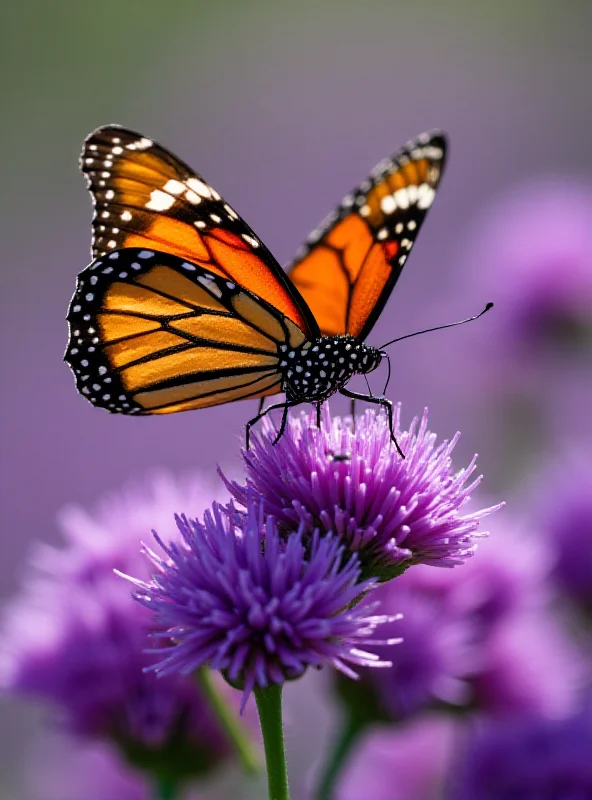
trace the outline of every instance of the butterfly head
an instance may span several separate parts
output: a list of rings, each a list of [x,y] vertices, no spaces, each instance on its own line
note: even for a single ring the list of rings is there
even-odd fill
[[[356,371],[361,374],[366,374],[376,370],[381,363],[383,355],[378,349],[368,345],[363,345],[359,348],[361,350],[358,369]]]

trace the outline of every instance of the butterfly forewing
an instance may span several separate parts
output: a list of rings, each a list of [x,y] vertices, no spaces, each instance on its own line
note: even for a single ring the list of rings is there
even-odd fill
[[[205,268],[172,254],[137,248],[128,248],[100,257],[80,274],[68,314],[70,337],[65,359],[73,370],[78,390],[94,404],[115,412],[133,414],[167,413],[208,406],[250,397],[259,397],[280,392],[281,377],[278,371],[278,347],[296,348],[306,340],[306,334],[280,311],[237,284]]]
[[[375,323],[399,276],[434,197],[444,166],[447,140],[442,132],[435,131],[418,136],[390,158],[380,162],[367,180],[346,197],[338,208],[311,235],[289,268],[290,277],[310,307],[323,335],[352,334],[364,340]]]
[[[106,126],[95,131],[86,140],[81,158],[81,168],[86,176],[94,205],[92,254],[94,259],[121,248],[139,247],[170,253],[201,266],[246,288],[275,307],[310,336],[319,334],[316,322],[298,292],[284,274],[278,263],[251,229],[236,212],[205,180],[167,150],[143,135],[117,126]]]

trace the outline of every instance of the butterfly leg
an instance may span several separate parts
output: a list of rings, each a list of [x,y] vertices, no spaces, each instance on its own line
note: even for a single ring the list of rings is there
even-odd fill
[[[265,397],[262,397],[259,402],[258,410],[257,415],[260,416],[263,410],[265,399]]]
[[[297,404],[295,403],[286,403],[284,406],[280,428],[280,429],[272,444],[276,445],[284,433],[287,421],[288,413],[288,409],[292,406]]]
[[[300,403],[296,402],[287,402],[285,403],[279,403],[271,405],[261,411],[252,419],[247,423],[245,439],[246,441],[246,449],[248,450],[250,446],[250,433],[251,429],[256,423],[270,412],[274,410],[282,409],[283,411],[282,422],[279,434],[276,438],[273,443],[275,445],[285,430],[288,409]]]
[[[352,418],[352,423],[354,433],[355,431],[355,407],[356,401],[353,397],[350,400],[350,414]]]
[[[319,430],[320,430],[321,426],[321,413],[322,403],[316,403],[316,425]]]
[[[401,458],[405,459],[405,455],[402,451],[397,441],[393,427],[393,411],[392,402],[386,398],[382,397],[367,396],[356,392],[353,392],[345,388],[341,388],[339,393],[353,400],[362,400],[374,404],[379,405],[387,410],[390,434],[392,439]]]

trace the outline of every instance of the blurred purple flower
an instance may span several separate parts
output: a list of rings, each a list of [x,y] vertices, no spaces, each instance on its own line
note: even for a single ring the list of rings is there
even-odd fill
[[[27,756],[24,789],[27,800],[128,800],[153,800],[153,788],[145,776],[125,764],[115,749],[104,743],[91,743],[72,738],[52,736],[38,742]]]
[[[559,179],[533,182],[500,197],[496,207],[489,209],[470,246],[470,262],[479,277],[485,296],[496,302],[496,328],[481,328],[493,354],[502,355],[519,369],[516,377],[538,365],[541,359],[557,356],[562,360],[592,346],[592,187]],[[490,337],[493,329],[499,335]]]
[[[136,581],[136,599],[154,611],[161,633],[176,643],[163,647],[163,655],[154,667],[160,675],[189,674],[206,663],[243,687],[243,705],[253,689],[299,677],[309,667],[330,664],[349,676],[356,676],[346,662],[358,665],[384,666],[389,664],[359,649],[360,644],[373,645],[372,633],[385,618],[371,615],[376,605],[357,605],[358,598],[373,587],[373,581],[359,582],[359,565],[355,555],[343,564],[343,549],[336,538],[313,536],[305,548],[300,532],[282,540],[271,517],[265,518],[259,499],[253,494],[247,501],[247,514],[238,514],[234,508],[214,504],[212,512],[206,511],[203,523],[177,518],[183,541],[166,545],[156,537],[167,558],[163,560],[150,550],[146,552],[157,571],[150,582]]]
[[[386,417],[367,410],[356,422],[355,432],[338,417],[332,417],[325,403],[321,430],[316,427],[314,413],[290,418],[286,431],[276,446],[272,444],[277,432],[268,417],[263,422],[263,432],[243,454],[247,475],[246,486],[227,481],[227,486],[239,503],[244,505],[249,491],[258,491],[264,499],[266,511],[275,517],[280,531],[291,532],[303,525],[308,534],[317,529],[336,534],[349,550],[359,554],[363,575],[389,579],[411,565],[420,563],[449,567],[463,563],[474,551],[480,520],[499,506],[464,514],[461,510],[480,481],[480,477],[465,485],[475,470],[475,457],[464,470],[452,473],[451,455],[459,436],[439,444],[427,427],[427,412],[420,421],[414,419],[408,431],[401,431],[399,405],[394,415],[397,438],[407,458],[401,460],[390,438]],[[346,454],[346,458],[337,460],[335,454]]]
[[[588,615],[592,617],[592,471],[589,456],[575,449],[562,456],[554,454],[552,466],[539,471],[531,500],[535,527],[544,535],[554,557],[552,577],[560,591]]]
[[[547,800],[588,800],[592,795],[592,715],[588,706],[577,715],[563,720],[551,720],[538,718],[507,721],[488,722],[471,730],[466,754],[454,770],[450,797],[456,800],[514,800],[518,798],[543,798]]]
[[[592,403],[592,383],[588,375],[592,350],[592,185],[560,178],[528,182],[503,194],[488,210],[464,249],[468,275],[464,285],[472,288],[470,293],[496,302],[496,307],[485,324],[474,327],[464,359],[460,359],[466,373],[458,379],[466,397],[459,393],[459,404],[465,403],[468,427],[496,433],[487,453],[497,452],[506,476],[509,470],[508,455],[512,450],[512,467],[520,469],[525,458],[536,457],[542,440],[563,441],[566,433],[581,438],[588,433],[581,423]],[[465,399],[480,390],[482,414],[476,419]],[[490,423],[483,427],[483,409]]]
[[[162,476],[145,491],[143,503],[139,491],[124,492],[112,507],[107,500],[94,520],[80,511],[70,513],[68,527],[69,544],[61,550],[46,548],[38,552],[37,566],[6,613],[0,667],[0,681],[3,691],[31,696],[49,703],[55,710],[60,723],[75,734],[116,742],[132,762],[156,769],[175,769],[188,774],[209,768],[230,752],[228,745],[192,679],[173,675],[159,682],[153,673],[143,671],[150,661],[144,653],[153,624],[152,616],[131,599],[128,587],[112,572],[114,564],[142,571],[145,567],[139,536],[148,534],[149,524],[140,532],[140,520],[171,513],[167,501],[192,502],[196,512],[205,506],[194,482],[187,493]]]
[[[460,571],[453,574],[417,566],[377,590],[382,612],[388,614],[394,607],[404,615],[396,630],[404,641],[389,654],[393,667],[375,674],[365,671],[362,684],[341,687],[346,703],[360,703],[355,693],[370,690],[381,718],[401,719],[435,705],[443,704],[495,713],[538,712],[552,714],[568,711],[573,703],[583,671],[582,659],[552,615],[545,581],[548,564],[544,548],[540,543],[520,535],[518,530],[500,530],[480,548],[478,555]],[[392,634],[389,624],[383,628],[386,636]]]
[[[174,514],[184,511],[198,514],[214,500],[223,500],[225,496],[216,483],[210,483],[197,473],[176,477],[163,472],[156,472],[145,480],[127,485],[124,490],[111,492],[102,498],[91,513],[77,506],[65,507],[57,519],[66,546],[59,548],[39,543],[34,554],[34,564],[57,578],[72,578],[84,585],[107,574],[111,576],[114,568],[139,570],[147,564],[140,553],[140,542],[154,529],[161,531],[163,536],[177,536]],[[121,582],[115,579],[113,584],[121,586]]]
[[[396,728],[381,726],[372,727],[361,740],[351,759],[346,765],[336,793],[337,800],[433,800],[440,796],[455,748],[455,722],[449,718],[433,716],[419,719]]]

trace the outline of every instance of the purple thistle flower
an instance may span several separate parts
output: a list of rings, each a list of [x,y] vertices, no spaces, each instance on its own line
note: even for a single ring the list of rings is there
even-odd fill
[[[542,439],[564,441],[566,433],[580,439],[588,433],[580,421],[587,416],[592,402],[592,383],[589,378],[589,365],[592,352],[592,184],[553,176],[529,181],[503,192],[484,212],[465,248],[464,261],[467,267],[463,285],[475,301],[484,296],[495,302],[495,309],[485,325],[474,327],[472,336],[462,339],[469,346],[463,359],[467,370],[463,385],[472,387],[467,396],[479,391],[492,430],[507,472],[507,451],[513,446],[522,454],[537,455]],[[482,428],[482,415],[472,423]],[[504,438],[504,431],[509,431],[511,442]],[[521,437],[517,447],[516,434]]]
[[[30,800],[105,800],[110,797],[119,800],[153,800],[153,788],[149,779],[123,762],[115,749],[104,743],[91,743],[74,737],[56,736],[55,731],[51,737],[46,737],[37,742],[27,755],[23,780],[23,795]]]
[[[345,767],[336,791],[336,800],[433,800],[441,795],[458,739],[457,720],[445,716],[426,715],[395,727],[377,726],[371,728],[364,734]]]
[[[547,378],[550,358],[562,360],[589,352],[592,345],[592,327],[590,323],[592,306],[592,186],[560,178],[536,180],[505,193],[485,213],[466,250],[471,276],[477,276],[482,293],[496,301],[496,316],[486,328],[475,330],[481,358],[484,346],[488,348],[487,369],[502,357],[506,380],[509,369],[514,366],[514,379],[523,380],[543,364]]]
[[[589,706],[575,716],[561,720],[530,718],[508,721],[489,722],[472,730],[463,763],[455,765],[450,797],[456,800],[513,800],[517,798],[544,798],[548,800],[585,800],[592,797],[592,716]]]
[[[345,703],[360,706],[360,696],[366,697],[368,713],[376,718],[399,720],[433,707],[445,706],[498,714],[517,713],[564,714],[570,712],[577,697],[585,669],[582,656],[568,638],[560,623],[553,616],[547,581],[549,564],[544,544],[516,528],[497,531],[480,549],[478,556],[457,574],[418,566],[375,590],[385,614],[395,607],[404,616],[396,629],[403,642],[390,653],[392,668],[374,673],[364,669],[361,682],[339,686]],[[392,634],[391,626],[386,624],[385,637]]]
[[[322,429],[316,427],[314,414],[290,418],[286,432],[274,447],[276,432],[270,419],[263,420],[262,436],[254,438],[251,450],[242,450],[247,473],[246,486],[223,479],[237,501],[245,506],[248,491],[255,490],[263,497],[266,512],[275,516],[279,530],[286,534],[301,527],[309,534],[318,527],[323,532],[336,534],[348,549],[359,554],[363,574],[385,580],[399,574],[412,564],[426,564],[450,567],[463,563],[475,550],[479,521],[500,506],[465,514],[461,511],[480,482],[480,477],[467,484],[475,469],[475,457],[464,470],[452,473],[451,455],[460,434],[439,444],[427,427],[427,412],[420,420],[414,419],[408,431],[401,431],[399,405],[394,415],[397,438],[407,458],[401,459],[391,441],[386,418],[368,409],[356,422],[355,431],[338,417],[332,418],[325,403]],[[335,454],[346,454],[347,458],[336,460]]]
[[[104,502],[94,518],[77,509],[68,514],[67,545],[61,549],[37,546],[34,568],[28,575],[22,592],[5,611],[0,658],[0,687],[4,692],[36,698],[48,704],[62,727],[80,737],[113,742],[135,763],[147,768],[174,768],[189,774],[210,768],[230,753],[230,747],[193,679],[174,675],[162,680],[145,670],[150,661],[144,651],[152,629],[152,616],[130,598],[128,589],[113,572],[114,565],[146,573],[146,563],[140,552],[140,536],[149,530],[149,518],[172,520],[171,533],[176,530],[169,502],[192,501],[199,511],[205,504],[199,492],[202,482],[192,480],[177,486],[172,479],[160,476],[143,490],[128,490]],[[174,757],[169,751],[175,741]]]
[[[561,458],[555,455],[552,466],[544,469],[538,476],[532,498],[533,512],[536,527],[545,537],[553,556],[552,578],[563,595],[581,609],[588,617],[592,617],[592,471],[587,453],[575,449]],[[549,493],[548,486],[553,486],[553,491]]]
[[[166,556],[164,560],[150,550],[145,550],[157,571],[150,582],[132,580],[138,588],[134,597],[153,611],[163,636],[175,643],[152,652],[162,655],[153,668],[161,675],[188,674],[205,664],[222,672],[230,682],[243,686],[243,706],[254,688],[300,677],[308,667],[330,664],[351,678],[356,676],[349,665],[387,666],[391,663],[359,649],[361,644],[378,644],[370,636],[386,617],[371,615],[376,605],[356,604],[362,595],[373,587],[374,581],[358,582],[360,569],[356,556],[344,561],[343,549],[335,538],[313,535],[306,547],[300,532],[281,539],[271,517],[264,518],[262,507],[255,495],[247,499],[247,514],[215,504],[202,523],[182,517],[176,518],[183,541],[166,545],[154,534]]]
[[[95,579],[101,580],[105,575],[111,576],[114,568],[135,572],[146,564],[139,551],[139,544],[152,529],[159,529],[166,537],[178,535],[173,515],[183,509],[192,509],[195,514],[202,512],[212,499],[223,500],[227,494],[220,492],[217,485],[204,479],[200,474],[189,474],[176,478],[164,472],[155,472],[143,481],[129,484],[124,489],[106,494],[91,512],[78,506],[68,506],[59,513],[58,520],[65,546],[60,548],[41,543],[37,544],[33,560],[37,567],[57,579],[74,579],[82,585],[92,584]],[[120,582],[115,579],[114,584],[121,586]]]

